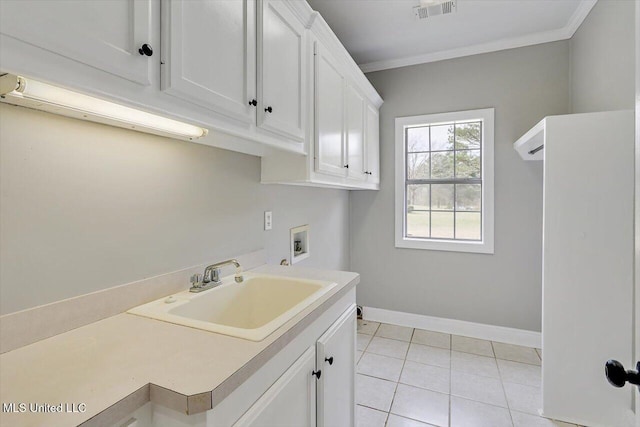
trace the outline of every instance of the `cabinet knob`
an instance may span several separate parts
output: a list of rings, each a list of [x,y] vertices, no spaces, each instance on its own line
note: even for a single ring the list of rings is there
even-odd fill
[[[140,55],[147,56],[152,56],[153,54],[153,50],[151,46],[151,45],[145,43],[140,47],[138,51]]]
[[[334,357],[332,356],[328,358],[325,357],[325,361],[329,363],[329,365],[332,365],[334,360]]]
[[[271,113],[273,112],[273,110],[271,106],[269,106],[263,110],[266,112]]]
[[[312,374],[314,376],[318,379],[320,379],[321,375],[321,370],[316,370],[318,371],[313,371]]]
[[[636,371],[630,370],[626,370],[622,364],[616,360],[608,360],[605,365],[605,374],[610,384],[619,388],[624,386],[626,382],[636,385],[640,388],[640,360],[636,366]]]
[[[257,100],[255,99],[251,99],[253,100],[249,101],[249,105],[251,106],[255,106],[253,107],[257,106]]]
[[[343,167],[348,169],[349,167],[349,165],[347,164],[343,166]]]

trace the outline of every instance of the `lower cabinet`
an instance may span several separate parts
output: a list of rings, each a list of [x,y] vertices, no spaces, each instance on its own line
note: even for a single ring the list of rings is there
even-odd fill
[[[322,373],[317,382],[317,416],[318,426],[330,427],[337,426],[355,426],[355,372],[356,312],[355,307],[346,311],[320,338],[316,344],[316,367]]]
[[[266,426],[299,427],[309,427],[316,426],[316,377],[314,368],[316,364],[315,349],[311,346],[259,399],[233,426],[238,427],[257,427]]]
[[[344,427],[355,426],[355,358],[356,326],[356,307],[352,306],[317,340],[316,345],[308,348],[303,354],[251,407],[234,425],[234,427],[304,427],[308,426],[329,427]]]

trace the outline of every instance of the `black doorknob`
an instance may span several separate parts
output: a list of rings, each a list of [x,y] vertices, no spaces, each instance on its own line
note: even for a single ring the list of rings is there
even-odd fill
[[[320,379],[321,375],[321,370],[316,370],[318,371],[313,371],[312,374],[314,376],[318,379]]]
[[[332,365],[334,360],[333,356],[332,356],[328,358],[325,358],[325,361],[329,363],[329,365]]]
[[[271,113],[273,112],[273,110],[271,106],[269,106],[263,110],[266,112]]]
[[[147,56],[151,56],[153,55],[153,51],[152,47],[148,44],[143,44],[138,50],[140,55]]]
[[[255,99],[253,99],[249,101],[249,105],[251,106],[255,106],[253,107],[257,106],[257,100]]]
[[[349,165],[347,164],[343,166],[343,167],[348,169],[349,167]]]
[[[619,388],[624,386],[626,382],[636,385],[640,387],[640,366],[640,360],[636,366],[636,371],[630,370],[626,370],[622,364],[616,360],[608,360],[605,364],[605,374],[610,384]]]

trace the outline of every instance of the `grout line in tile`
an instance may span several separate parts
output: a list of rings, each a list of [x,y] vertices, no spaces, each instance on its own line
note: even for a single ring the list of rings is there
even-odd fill
[[[438,427],[438,426],[433,424],[427,423],[418,419],[412,418],[405,415],[403,415],[392,413],[391,412],[387,415],[394,415],[398,417],[403,418],[410,420],[415,421],[419,423],[423,424],[429,427]],[[451,422],[449,422],[447,427],[449,427],[450,423]]]
[[[504,386],[505,381],[504,380],[499,366],[497,363],[497,356],[496,359],[496,363],[498,370],[501,388],[503,393],[509,414],[509,416],[512,426],[516,425],[515,424],[513,419],[512,410],[507,396],[506,395],[506,390]],[[495,350],[494,353],[495,355]]]
[[[517,360],[511,359],[505,357],[501,357],[495,356],[494,358],[497,360],[501,360],[513,362],[520,363],[533,366],[541,366],[541,365],[533,363],[526,362],[521,360]],[[489,356],[484,356],[487,357]]]
[[[398,382],[397,381],[391,380],[384,378],[376,377],[376,376],[360,372],[355,373],[358,375],[367,376],[367,377],[379,380],[386,381],[391,383],[395,383],[397,386]],[[379,409],[377,409],[380,411],[383,411]],[[364,406],[366,405],[362,405],[360,406]],[[394,392],[395,394],[395,389]]]

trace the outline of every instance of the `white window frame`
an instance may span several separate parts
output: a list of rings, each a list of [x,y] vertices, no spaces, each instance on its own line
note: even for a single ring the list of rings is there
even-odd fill
[[[396,172],[395,183],[395,248],[401,248],[494,254],[494,108],[482,109],[395,118],[395,168]],[[462,241],[427,238],[411,238],[405,236],[406,205],[405,164],[405,129],[412,126],[436,124],[478,120],[483,122],[482,129],[481,164],[482,194],[482,237],[480,241]]]

